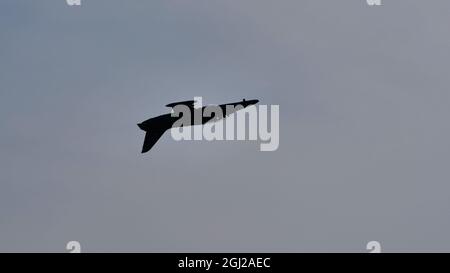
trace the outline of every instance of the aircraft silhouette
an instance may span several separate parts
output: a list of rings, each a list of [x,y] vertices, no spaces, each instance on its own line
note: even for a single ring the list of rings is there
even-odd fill
[[[195,100],[191,100],[171,103],[165,106],[173,108],[178,105],[186,105],[191,111],[191,122],[188,126],[204,124],[212,120],[216,121],[225,117],[235,112],[243,109],[251,105],[253,105],[259,102],[259,100],[246,100],[244,99],[239,102],[216,105],[222,109],[223,116],[219,116],[205,117],[201,114],[207,106],[204,106],[200,108],[194,108]],[[174,123],[182,117],[172,117],[171,113],[151,118],[141,123],[137,124],[139,128],[146,132],[143,146],[142,153],[148,152],[168,129],[175,128],[181,126],[174,126]],[[200,111],[201,120],[195,122],[194,118],[198,111]],[[227,106],[233,106],[233,110],[227,109]]]

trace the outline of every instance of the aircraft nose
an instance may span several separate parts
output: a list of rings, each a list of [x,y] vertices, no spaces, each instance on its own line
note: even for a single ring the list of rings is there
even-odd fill
[[[253,105],[258,103],[260,101],[256,99],[255,100],[251,100],[245,101],[246,105]]]

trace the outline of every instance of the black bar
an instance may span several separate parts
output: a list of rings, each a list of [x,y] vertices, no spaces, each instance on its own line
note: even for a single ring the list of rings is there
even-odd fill
[[[62,253],[60,254],[0,254],[0,261],[3,266],[11,266],[16,269],[24,269],[61,270],[69,269],[76,270],[108,270],[123,270],[127,272],[258,272],[304,272],[328,270],[354,270],[360,272],[371,270],[376,270],[380,272],[411,269],[416,270],[421,267],[429,269],[433,267],[447,268],[450,254],[371,254],[367,253],[357,254],[315,254],[283,253],[197,253],[143,253],[137,254],[131,253],[125,254],[111,253],[113,254],[95,253],[68,254]]]

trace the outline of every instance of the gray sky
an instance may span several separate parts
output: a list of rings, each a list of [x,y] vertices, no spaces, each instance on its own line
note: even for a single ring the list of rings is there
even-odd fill
[[[327,1],[323,0],[241,0],[154,0],[150,1],[82,0],[82,7],[68,7],[63,0],[1,0],[0,8],[0,251],[65,251],[65,244],[71,240],[81,241],[83,251],[201,251],[300,251],[365,251],[366,242],[373,240],[381,242],[384,251],[450,251],[450,144],[450,102],[449,1],[385,0],[383,7],[370,7],[362,0]],[[173,141],[167,133],[148,154],[140,155],[143,136],[136,123],[166,112],[165,103],[202,96],[205,103],[224,103],[249,98],[260,98],[260,104],[280,104],[280,146],[277,152],[260,152],[258,142]]]

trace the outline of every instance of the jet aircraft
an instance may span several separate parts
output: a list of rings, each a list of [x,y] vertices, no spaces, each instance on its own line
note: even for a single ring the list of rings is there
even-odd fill
[[[168,107],[173,108],[179,105],[186,105],[191,111],[191,121],[188,126],[204,124],[211,121],[216,121],[230,115],[235,112],[243,109],[251,105],[253,105],[259,102],[259,100],[243,100],[239,102],[217,105],[221,108],[223,115],[222,117],[215,117],[213,114],[212,117],[206,117],[202,115],[204,109],[209,106],[204,106],[200,108],[195,108],[194,106],[196,102],[195,100],[191,100],[171,103],[166,105]],[[180,117],[173,116],[169,113],[152,118],[151,118],[141,123],[137,124],[139,128],[146,132],[142,152],[143,153],[148,152],[168,129],[175,128],[174,124]],[[202,118],[199,120],[195,120],[195,114],[200,114]]]

